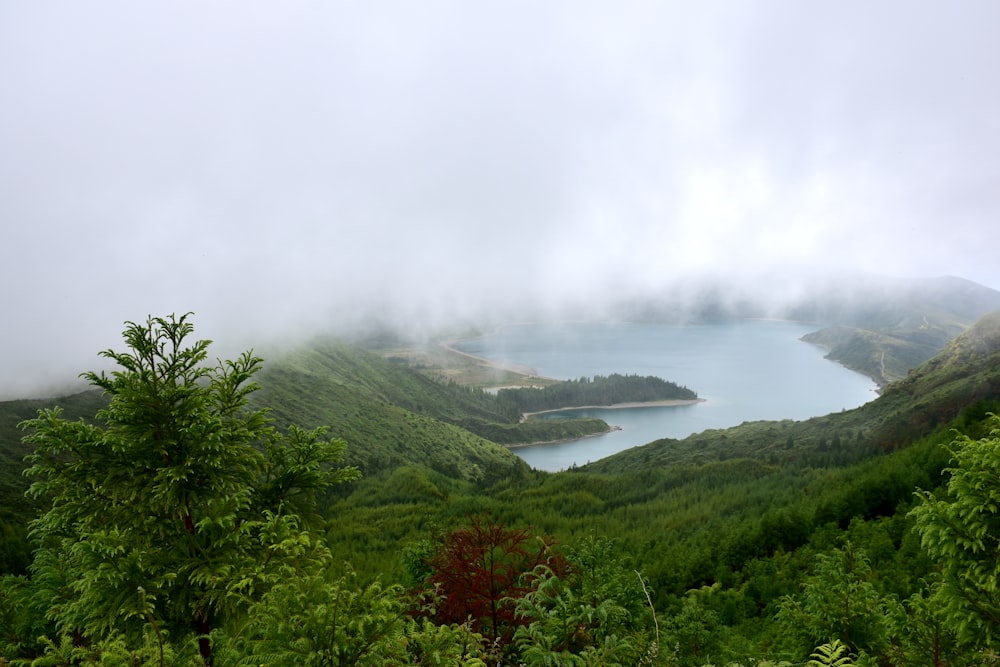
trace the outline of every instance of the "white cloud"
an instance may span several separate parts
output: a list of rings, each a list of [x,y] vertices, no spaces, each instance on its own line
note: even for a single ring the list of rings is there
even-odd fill
[[[1000,288],[996,261],[1000,135],[997,26],[1000,6],[986,0],[950,5],[844,2],[821,5],[782,1],[682,3],[465,3],[443,0],[429,3],[97,2],[67,6],[13,1],[0,9],[0,214],[6,235],[0,250],[8,313],[0,362],[7,383],[90,368],[95,351],[116,343],[122,319],[192,309],[215,337],[239,337],[241,343],[368,316],[441,319],[524,303],[550,306],[620,290],[655,290],[689,276],[853,269],[912,275],[957,274]]]

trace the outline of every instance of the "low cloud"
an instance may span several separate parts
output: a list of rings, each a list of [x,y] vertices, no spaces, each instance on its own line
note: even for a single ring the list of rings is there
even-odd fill
[[[1000,137],[996,72],[1000,6],[984,0],[953,7],[851,2],[819,7],[775,0],[757,3],[640,3],[616,9],[581,3],[255,3],[87,3],[54,10],[43,3],[9,3],[0,9],[0,79],[6,100],[0,111],[0,213],[5,230],[0,259],[7,296],[0,395],[35,392],[96,365],[98,350],[118,345],[123,320],[194,310],[198,332],[236,350],[381,320],[425,331],[448,321],[606,304],[612,297],[672,294],[704,279],[794,292],[794,277],[859,270],[905,276],[959,275],[1000,289],[996,260]]]

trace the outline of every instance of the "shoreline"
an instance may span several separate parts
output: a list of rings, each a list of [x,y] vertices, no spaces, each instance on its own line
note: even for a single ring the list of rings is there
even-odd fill
[[[647,407],[673,407],[698,404],[708,400],[703,398],[695,399],[668,399],[657,401],[620,403],[611,405],[601,405],[566,407],[533,412],[523,414],[521,422],[532,416],[545,413],[592,409],[625,409]],[[616,431],[623,430],[620,426],[610,424],[608,430],[579,437],[572,437],[553,440],[502,445],[509,449],[551,445],[571,442],[604,435]]]
[[[597,433],[592,433],[585,436],[564,438],[554,440],[531,442],[527,443],[507,444],[501,446],[511,450],[530,447],[552,445],[576,441],[601,436],[616,431],[622,430],[620,426],[610,425],[608,430]]]
[[[454,344],[462,341],[472,339],[449,339],[438,341],[438,345],[447,352],[453,354],[466,358],[491,368],[515,374],[524,377],[529,382],[534,378],[545,381],[559,381],[554,378],[550,378],[539,375],[535,369],[524,365],[516,364],[507,364],[495,361],[463,351],[454,347]],[[524,386],[533,386],[529,384]]]
[[[522,413],[522,422],[535,415],[556,412],[562,412],[576,410],[608,410],[625,409],[649,407],[673,407],[691,405],[706,402],[708,399],[700,398],[694,399],[668,399],[656,401],[636,402],[628,402],[609,405],[570,406],[539,411]]]

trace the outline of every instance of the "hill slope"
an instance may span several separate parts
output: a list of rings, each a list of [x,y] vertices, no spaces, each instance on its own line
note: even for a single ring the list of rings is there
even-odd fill
[[[948,342],[985,314],[1000,308],[1000,292],[960,278],[943,277],[923,280],[877,279],[851,280],[827,288],[814,299],[791,308],[785,315],[795,319],[817,322],[828,326],[802,338],[827,349],[829,358],[870,377],[882,386],[906,376],[907,372],[933,356]]]
[[[486,474],[521,465],[520,459],[507,449],[448,422],[472,416],[484,419],[501,420],[489,403],[472,391],[440,383],[373,353],[334,340],[321,340],[287,355],[268,361],[259,379],[262,389],[253,396],[254,404],[270,407],[279,426],[295,423],[302,425],[329,425],[330,434],[348,441],[347,462],[360,467],[366,474],[410,464],[422,465],[456,478],[474,480]]]
[[[24,434],[17,426],[23,421],[35,417],[40,409],[58,406],[63,410],[64,417],[73,420],[83,417],[91,417],[105,403],[99,391],[89,391],[55,399],[26,399],[0,402],[0,520],[24,516],[30,505],[24,494],[28,484],[21,474],[25,466],[23,459],[31,449],[20,440]]]
[[[409,464],[426,466],[455,479],[476,480],[507,473],[525,464],[508,449],[448,422],[473,416],[485,420],[499,420],[502,416],[491,411],[489,401],[467,389],[441,384],[359,348],[327,341],[266,362],[258,381],[262,389],[251,396],[254,406],[269,407],[279,429],[293,423],[304,427],[329,426],[329,435],[347,440],[347,462],[360,467],[367,475]],[[65,397],[0,402],[0,519],[20,520],[31,511],[23,494],[28,484],[21,474],[29,447],[23,443],[19,423],[36,415],[38,409],[61,406],[67,419],[91,419],[105,401],[96,390]]]

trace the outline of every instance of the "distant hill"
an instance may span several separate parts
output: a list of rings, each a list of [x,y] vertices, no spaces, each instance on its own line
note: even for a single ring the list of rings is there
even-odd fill
[[[846,464],[863,459],[875,452],[885,452],[904,446],[957,416],[963,410],[980,402],[1000,402],[1000,311],[983,317],[955,339],[947,343],[942,351],[910,372],[907,377],[888,386],[881,396],[858,408],[803,421],[751,422],[729,429],[704,431],[681,440],[663,439],[621,452],[583,467],[594,472],[635,472],[654,467],[701,464],[731,458],[753,458],[772,463],[813,461],[817,464]]]
[[[816,324],[818,330],[804,337],[806,341],[826,348],[828,358],[870,377],[881,386],[906,376],[907,372],[933,356],[948,342],[985,314],[1000,309],[1000,292],[964,279],[950,276],[921,279],[912,279],[867,275],[844,275],[839,277],[800,281],[774,281],[771,295],[763,294],[760,287],[744,287],[723,282],[704,282],[665,292],[661,296],[619,302],[613,310],[614,315],[623,319],[643,321],[689,322],[747,318],[781,318]]]
[[[27,487],[27,482],[21,474],[24,467],[23,457],[30,452],[29,446],[20,441],[24,433],[17,427],[22,421],[35,417],[39,409],[59,406],[63,411],[63,416],[69,419],[77,419],[91,416],[105,403],[99,391],[88,391],[64,397],[51,399],[28,399],[0,402],[0,520],[15,516],[22,516],[30,505],[22,493]]]
[[[804,337],[806,341],[827,348],[829,358],[867,375],[883,386],[906,375],[908,371],[936,354],[949,341],[986,313],[1000,309],[1000,292],[960,278],[943,277],[923,280],[881,279],[856,279],[834,286],[828,286],[809,301],[791,307],[786,314],[793,319],[817,322],[828,326]]]

